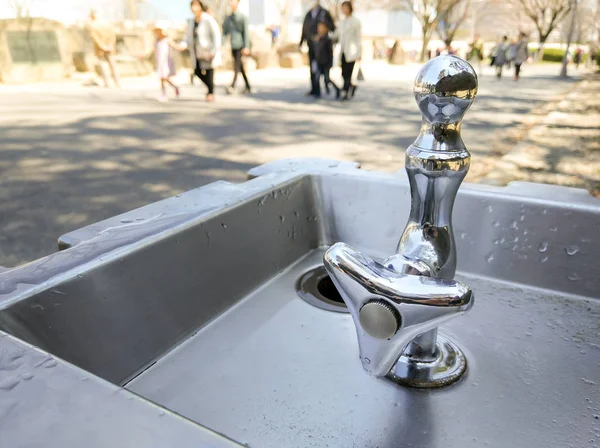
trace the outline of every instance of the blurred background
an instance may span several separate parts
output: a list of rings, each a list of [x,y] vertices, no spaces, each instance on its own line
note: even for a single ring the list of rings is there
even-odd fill
[[[479,95],[466,117],[462,135],[473,159],[467,181],[501,185],[517,180],[584,188],[600,197],[600,149],[599,0],[354,0],[355,14],[362,26],[362,81],[354,80],[359,89],[352,101],[337,101],[334,95],[317,100],[304,96],[310,86],[307,45],[299,46],[303,21],[316,0],[240,0],[239,10],[248,20],[252,53],[242,59],[253,90],[249,96],[230,92],[234,64],[228,38],[223,42],[223,63],[215,72],[215,103],[206,103],[206,88],[194,76],[188,50],[172,52],[176,73],[172,80],[181,88],[181,95],[159,103],[160,84],[155,74],[156,27],[161,27],[175,44],[184,40],[192,14],[189,0],[4,0],[0,2],[0,266],[15,266],[56,251],[56,238],[62,234],[161,199],[219,180],[243,182],[250,167],[286,157],[317,157],[359,161],[364,169],[402,173],[405,150],[419,132],[421,118],[412,95],[413,78],[425,60],[450,52],[470,61],[479,75]],[[89,31],[91,11],[115,36],[114,64],[121,80],[105,89],[102,82],[103,69]],[[517,83],[509,54],[523,33],[527,56]],[[230,10],[229,0],[206,0],[211,15],[221,27]],[[338,25],[343,19],[339,0],[321,0],[321,7],[327,9]],[[340,48],[335,46],[331,78],[341,83]],[[500,78],[496,58],[500,53],[508,57]]]

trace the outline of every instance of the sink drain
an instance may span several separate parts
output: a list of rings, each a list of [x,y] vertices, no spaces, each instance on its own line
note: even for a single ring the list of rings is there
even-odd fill
[[[348,312],[347,308],[340,294],[323,266],[320,266],[307,272],[301,276],[297,283],[297,293],[301,298],[312,305],[325,310],[337,312]]]

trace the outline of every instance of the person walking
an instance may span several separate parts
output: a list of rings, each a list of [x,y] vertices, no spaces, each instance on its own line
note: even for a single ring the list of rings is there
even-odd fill
[[[307,43],[309,60],[311,85],[311,89],[307,94],[307,96],[316,95],[316,88],[319,82],[317,75],[318,68],[315,58],[314,43],[317,33],[318,23],[323,22],[331,32],[335,31],[335,26],[331,15],[328,10],[321,7],[320,2],[316,1],[306,15],[303,22],[301,39],[299,45],[300,49],[305,41]]]
[[[529,55],[528,48],[528,44],[525,33],[521,32],[519,35],[519,39],[516,45],[515,57],[514,61],[515,65],[515,73],[514,80],[517,81],[519,80],[521,69],[522,64],[528,59]]]
[[[336,30],[335,36],[339,42],[341,49],[341,57],[342,75],[344,82],[342,89],[343,93],[343,99],[346,100],[350,97],[354,97],[356,92],[357,86],[352,84],[352,77],[356,62],[360,62],[362,51],[362,26],[360,21],[357,17],[353,15],[353,5],[351,1],[344,1],[341,6],[342,11],[344,18],[339,25],[337,32]]]
[[[333,43],[329,35],[329,28],[325,22],[319,22],[317,29],[317,34],[314,38],[313,46],[315,54],[315,60],[317,65],[317,69],[315,73],[316,82],[314,98],[321,98],[320,81],[321,76],[323,76],[326,91],[329,95],[331,86],[336,90],[336,98],[340,99],[340,89],[330,80],[330,71],[333,65]]]
[[[509,45],[508,44],[507,57],[507,68],[510,69],[513,62],[515,61],[517,48],[517,44],[516,39],[512,38]]]
[[[176,74],[176,69],[173,57],[173,49],[177,49],[175,45],[167,36],[167,34],[164,28],[160,26],[155,26],[154,33],[156,41],[155,47],[156,69],[161,85],[161,95],[158,100],[165,103],[168,99],[166,92],[166,85],[168,84],[174,88],[176,97],[179,97],[180,93],[178,86],[173,83],[170,78]]]
[[[102,23],[97,20],[96,12],[92,10],[89,16],[88,30],[92,39],[94,48],[94,54],[98,60],[100,71],[105,87],[109,87],[109,80],[108,72],[109,70],[116,87],[120,87],[120,82],[114,59],[114,54],[116,50],[116,34],[113,27],[109,24]]]
[[[482,65],[481,63],[483,59],[483,44],[481,40],[478,35],[475,35],[473,40],[470,44],[468,55],[468,61],[473,65],[476,61],[478,68],[478,74],[482,74]]]
[[[498,43],[495,49],[494,54],[494,64],[496,67],[496,75],[499,80],[502,76],[502,70],[504,66],[507,62],[507,57],[508,43],[507,45],[508,38],[507,36],[503,36],[502,40]]]
[[[576,66],[576,69],[578,69],[580,64],[581,64],[583,57],[583,51],[581,47],[577,47],[574,57],[574,62]]]
[[[221,51],[221,33],[218,25],[216,21],[211,15],[207,13],[207,5],[201,0],[192,0],[190,4],[191,9],[194,16],[188,23],[188,32],[187,41],[194,69],[194,74],[206,85],[208,92],[205,99],[209,102],[214,101],[214,69],[220,65],[222,60]]]
[[[229,94],[235,93],[235,86],[240,72],[246,85],[244,93],[251,93],[251,88],[243,65],[242,56],[250,56],[250,43],[248,23],[247,17],[238,11],[239,5],[239,0],[230,0],[229,4],[232,12],[225,20],[223,24],[223,42],[230,35],[231,46],[234,65],[234,75],[231,86],[227,90]]]

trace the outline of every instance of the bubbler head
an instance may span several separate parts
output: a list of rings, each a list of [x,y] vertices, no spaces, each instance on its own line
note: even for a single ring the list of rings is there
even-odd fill
[[[433,125],[456,125],[461,122],[465,113],[474,101],[478,88],[478,79],[475,71],[469,63],[459,57],[452,55],[442,55],[431,60],[422,67],[415,80],[414,89],[415,98],[424,120]]]

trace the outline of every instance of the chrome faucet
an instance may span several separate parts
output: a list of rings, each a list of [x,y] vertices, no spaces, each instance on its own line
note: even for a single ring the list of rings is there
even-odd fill
[[[437,387],[456,382],[468,368],[465,356],[455,343],[437,333],[438,326],[469,311],[475,301],[471,288],[454,279],[456,268],[456,249],[452,226],[452,209],[458,189],[469,169],[470,156],[460,136],[461,120],[475,98],[478,86],[477,76],[471,65],[457,56],[445,55],[431,60],[419,71],[414,84],[414,94],[423,118],[420,134],[406,152],[406,168],[409,178],[412,198],[409,220],[399,242],[396,253],[380,264],[343,243],[333,244],[324,255],[325,267],[349,309],[356,327],[361,361],[365,371],[377,377],[386,377],[401,384],[416,387]]]

